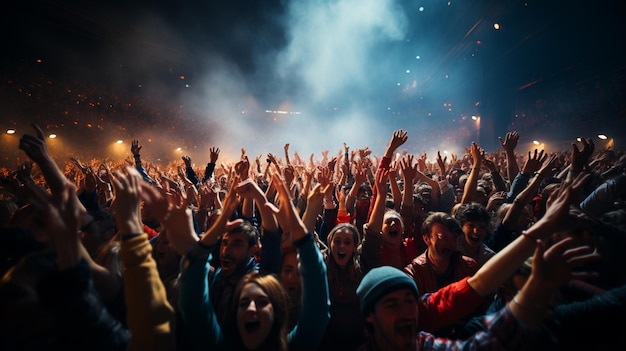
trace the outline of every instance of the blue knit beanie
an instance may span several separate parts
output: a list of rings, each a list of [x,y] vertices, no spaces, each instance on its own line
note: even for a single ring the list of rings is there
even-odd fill
[[[361,310],[365,316],[373,310],[374,306],[379,299],[390,292],[405,288],[409,289],[415,293],[416,297],[419,296],[417,287],[412,278],[402,271],[396,268],[389,266],[382,266],[370,270],[363,278],[357,289],[356,293],[360,299],[360,304]]]

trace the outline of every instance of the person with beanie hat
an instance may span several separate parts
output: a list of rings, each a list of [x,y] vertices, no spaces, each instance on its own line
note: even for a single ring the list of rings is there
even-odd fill
[[[548,214],[481,268],[479,277],[469,277],[468,285],[481,296],[492,289],[495,282],[502,282],[501,276],[509,276],[508,268],[513,262],[517,266],[528,257],[527,253],[534,246],[533,265],[531,275],[525,285],[507,305],[484,320],[485,329],[464,340],[454,340],[438,337],[423,331],[424,320],[417,324],[419,318],[436,318],[431,314],[422,314],[424,310],[420,308],[423,298],[417,298],[418,290],[410,278],[402,277],[403,272],[390,267],[374,268],[365,275],[357,289],[370,337],[368,341],[358,350],[472,350],[497,349],[516,350],[541,348],[541,328],[553,295],[559,288],[573,277],[584,279],[590,277],[588,272],[571,271],[580,264],[600,258],[589,246],[578,246],[573,238],[568,238],[558,242],[546,249],[542,239],[562,227],[566,221],[569,204],[589,176],[580,176],[557,193]],[[454,294],[447,299],[455,299]]]
[[[373,269],[363,278],[357,290],[357,294],[360,299],[361,312],[365,315],[369,314],[374,308],[375,303],[383,296],[392,291],[403,289],[409,289],[414,295],[416,299],[419,295],[416,284],[409,276],[399,269],[389,266],[382,266]]]

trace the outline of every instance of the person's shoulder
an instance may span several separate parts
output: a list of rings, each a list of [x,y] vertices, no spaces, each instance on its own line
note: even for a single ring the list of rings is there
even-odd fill
[[[495,255],[496,254],[495,251],[490,248],[484,243],[482,243],[482,247],[483,255],[488,256],[486,257],[491,257]]]
[[[412,260],[410,265],[423,266],[428,264],[429,263],[426,256],[426,252],[423,252],[423,253],[416,257]]]

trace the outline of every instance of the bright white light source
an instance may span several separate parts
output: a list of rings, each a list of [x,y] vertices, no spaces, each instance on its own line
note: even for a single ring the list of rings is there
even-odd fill
[[[422,5],[420,8],[419,6],[419,11],[422,12],[424,11],[424,7]]]
[[[500,28],[500,27],[499,23],[494,23],[494,24],[493,26],[495,30],[499,30]]]
[[[598,137],[598,138],[602,140],[606,140],[607,138],[607,136],[603,134],[599,134]]]
[[[49,137],[51,139],[53,139],[57,137],[57,135],[55,134],[50,134]]]
[[[15,132],[15,129],[8,129],[6,133],[9,134],[15,134],[16,130]]]
[[[118,139],[116,143],[118,144],[122,144],[123,142],[124,141],[120,139],[119,141]]]
[[[541,143],[539,141],[535,140],[533,142],[534,145],[538,145]]]

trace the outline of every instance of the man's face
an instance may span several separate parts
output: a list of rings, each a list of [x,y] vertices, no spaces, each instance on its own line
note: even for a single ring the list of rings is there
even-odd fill
[[[481,245],[487,234],[487,223],[483,221],[465,221],[462,226],[465,242],[471,247],[477,247]]]
[[[373,311],[366,318],[367,322],[372,324],[374,331],[374,340],[378,349],[383,350],[415,350],[417,334],[418,312],[417,299],[414,293],[409,289],[405,288],[391,292],[381,298],[376,304]]]
[[[225,233],[222,239],[220,250],[220,259],[222,272],[225,276],[229,276],[240,268],[244,266],[252,255],[252,249],[249,245],[247,236],[241,232],[236,232],[234,233]]]
[[[445,258],[449,260],[451,256],[457,249],[456,247],[457,243],[457,236],[447,227],[439,223],[434,223],[428,236],[423,236],[428,249],[429,255],[433,258]]]

